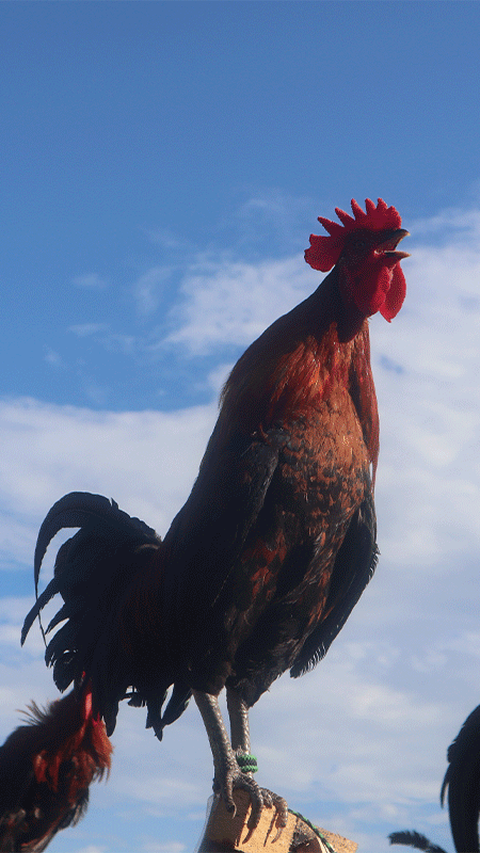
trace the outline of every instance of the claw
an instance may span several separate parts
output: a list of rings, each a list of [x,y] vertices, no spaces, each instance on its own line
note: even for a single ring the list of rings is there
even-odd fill
[[[226,809],[235,817],[237,808],[233,798],[233,791],[237,789],[244,790],[248,793],[251,801],[251,815],[249,821],[249,826],[251,822],[253,831],[256,827],[260,819],[262,809],[265,803],[262,795],[261,790],[250,774],[243,773],[236,767],[229,767],[222,780],[215,778],[214,783],[214,791],[219,793],[224,801]]]
[[[278,795],[273,793],[273,791],[266,791],[263,787],[262,790],[269,795],[272,805],[275,810],[275,813],[272,819],[272,823],[270,825],[270,833],[275,825],[277,830],[272,843],[273,845],[280,837],[287,824],[288,818],[288,802]]]
[[[267,789],[259,787],[250,774],[243,773],[237,769],[229,769],[223,780],[215,779],[214,784],[214,791],[221,796],[228,812],[232,814],[232,818],[236,816],[237,808],[233,796],[233,790],[244,790],[250,797],[251,809],[247,824],[248,830],[244,843],[249,841],[258,826],[264,808],[274,809],[269,834],[275,829],[276,831],[274,841],[277,841],[287,823],[288,815],[288,806],[286,801],[281,797]]]
[[[249,797],[251,810],[247,823],[248,832],[245,841],[248,841],[259,824],[264,808],[275,809],[268,835],[276,828],[275,842],[279,838],[288,820],[288,807],[285,800],[267,789],[260,788],[253,778],[253,773],[256,768],[256,760],[250,754],[250,741],[248,731],[248,710],[243,700],[231,690],[226,694],[231,719],[233,748],[229,741],[222,719],[217,697],[210,694],[194,690],[193,695],[204,720],[213,754],[215,771],[213,787],[215,793],[221,797],[227,810],[234,818],[237,813],[237,808],[233,796],[234,790],[244,790]],[[240,759],[250,759],[245,762]]]

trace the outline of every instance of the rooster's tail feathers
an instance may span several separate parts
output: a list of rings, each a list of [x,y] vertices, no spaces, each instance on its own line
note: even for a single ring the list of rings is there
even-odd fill
[[[87,688],[78,698],[74,692],[62,699],[52,703],[43,711],[33,702],[27,711],[25,723],[13,731],[0,749],[0,773],[2,780],[0,795],[0,850],[40,851],[44,849],[57,831],[75,823],[83,816],[88,805],[89,785],[110,769],[112,747],[101,720],[93,716],[91,694]]]
[[[27,616],[23,626],[21,640],[23,644],[34,620],[52,597],[60,591],[66,603],[50,623],[46,633],[70,615],[67,607],[71,602],[65,596],[70,590],[73,594],[76,586],[85,585],[88,569],[98,577],[98,561],[95,552],[102,556],[102,545],[109,548],[110,553],[115,552],[121,547],[130,551],[141,545],[149,544],[159,548],[160,540],[155,531],[138,518],[133,518],[119,508],[117,503],[100,495],[80,492],[72,492],[58,500],[49,511],[39,530],[34,557],[34,572],[36,603]],[[56,534],[62,529],[79,527],[79,532],[60,548],[57,557],[54,577],[40,596],[37,592],[41,566],[49,544]],[[90,543],[91,548],[90,559],[86,559],[85,551]],[[68,564],[68,573],[63,571]]]
[[[139,520],[120,510],[115,502],[98,495],[71,493],[58,501],[49,512],[40,528],[35,554],[35,583],[37,590],[40,570],[49,543],[62,528],[81,527],[58,551],[53,578],[37,600],[25,621],[22,633],[22,642],[41,610],[59,592],[64,602],[48,626],[46,633],[64,622],[49,641],[46,652],[46,663],[52,666],[55,683],[63,691],[73,682],[79,690],[87,681],[91,683],[94,707],[106,721],[108,735],[114,730],[119,701],[130,696],[135,704],[148,706],[149,723],[160,737],[163,726],[161,711],[168,689],[175,679],[167,669],[162,633],[160,599],[162,544],[155,531]],[[173,721],[185,707],[188,690],[180,683],[167,706],[166,718]],[[153,668],[151,649],[152,637],[156,645]]]

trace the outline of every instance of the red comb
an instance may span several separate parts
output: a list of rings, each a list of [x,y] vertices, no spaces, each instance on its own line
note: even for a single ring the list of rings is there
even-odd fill
[[[325,272],[331,269],[337,262],[343,250],[347,234],[357,229],[367,229],[375,231],[390,229],[397,229],[401,227],[401,218],[398,212],[393,206],[388,207],[382,199],[378,199],[377,207],[372,200],[367,198],[365,202],[366,213],[353,198],[351,204],[354,217],[337,207],[335,211],[342,224],[335,222],[323,217],[318,217],[318,221],[322,224],[330,236],[310,235],[310,246],[305,252],[305,260],[313,268]]]

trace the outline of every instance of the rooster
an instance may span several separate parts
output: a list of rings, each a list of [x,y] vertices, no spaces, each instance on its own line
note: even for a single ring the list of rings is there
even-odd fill
[[[47,602],[58,592],[64,603],[47,628],[47,634],[63,622],[47,646],[46,659],[62,692],[73,682],[75,701],[81,704],[91,694],[91,713],[105,722],[107,735],[113,733],[120,700],[147,707],[147,723],[161,739],[164,727],[179,717],[192,695],[204,720],[214,762],[214,787],[233,814],[235,789],[247,790],[252,802],[250,832],[257,826],[263,806],[274,806],[277,834],[286,825],[287,803],[254,781],[248,721],[249,709],[285,670],[295,678],[311,669],[326,653],[373,574],[377,559],[376,528],[373,492],[379,445],[378,411],[370,363],[368,317],[378,312],[390,322],[402,307],[406,288],[400,261],[409,255],[396,248],[406,234],[396,208],[367,199],[365,211],[352,199],[352,215],[336,208],[340,223],[318,217],[328,235],[312,236],[304,258],[314,269],[329,273],[311,296],[271,325],[244,353],[232,370],[222,392],[220,413],[189,498],[172,523],[162,542],[154,531],[101,496],[78,493],[67,495],[52,507],[40,529],[34,558],[37,602],[25,620],[22,641]],[[49,543],[61,528],[81,528],[59,549],[53,579],[38,597],[38,574]],[[231,737],[222,720],[217,696],[225,687]]]
[[[12,733],[0,749],[0,849],[5,853],[9,851],[43,851],[59,829],[76,824],[87,808],[90,783],[110,770],[111,745],[101,720],[93,715],[91,692],[87,689],[80,700],[73,692],[52,704],[43,711],[33,702],[25,723]]]
[[[444,806],[447,790],[450,824],[456,853],[479,853],[480,849],[478,822],[480,811],[480,706],[477,706],[466,719],[457,735],[447,750],[448,767],[443,780],[440,796],[441,805]],[[389,836],[391,844],[405,844],[430,853],[446,853],[419,833],[414,830],[393,833]]]
[[[464,722],[458,734],[448,749],[447,756],[449,764],[443,782],[441,792],[441,802],[443,806],[448,788],[448,801],[451,830],[456,850],[460,853],[477,853],[480,849],[478,822],[480,811],[480,706],[477,706]]]

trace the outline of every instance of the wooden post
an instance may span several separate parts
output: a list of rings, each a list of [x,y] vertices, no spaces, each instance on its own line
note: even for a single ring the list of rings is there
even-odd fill
[[[299,816],[289,811],[287,825],[276,840],[275,809],[265,807],[262,812],[260,821],[254,832],[250,833],[248,822],[251,810],[249,797],[246,792],[239,790],[234,792],[234,800],[238,811],[234,817],[226,810],[223,800],[218,796],[213,797],[203,836],[197,849],[197,853],[270,853],[355,853],[358,844],[328,831],[315,828]]]

